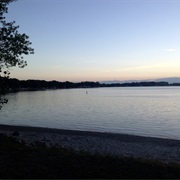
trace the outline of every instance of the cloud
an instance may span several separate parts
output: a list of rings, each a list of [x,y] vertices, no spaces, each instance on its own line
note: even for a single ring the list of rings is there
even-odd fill
[[[86,63],[95,63],[97,61],[93,60],[90,60],[86,61]]]
[[[55,65],[50,67],[53,69],[61,69],[63,67],[59,65]]]
[[[171,52],[175,52],[177,50],[173,48],[170,48],[165,51]]]
[[[123,71],[136,70],[141,70],[148,69],[157,68],[161,66],[158,64],[156,64],[154,65],[140,66],[129,67],[125,68],[120,68],[119,71]]]

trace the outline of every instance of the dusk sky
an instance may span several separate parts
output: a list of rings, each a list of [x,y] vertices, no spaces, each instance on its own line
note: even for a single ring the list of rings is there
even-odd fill
[[[69,81],[75,82],[80,81],[126,80],[133,80],[152,79],[164,77],[180,77],[180,0],[100,0],[19,0],[9,5],[9,12],[7,15],[7,21],[11,21],[15,20],[16,24],[20,26],[19,31],[30,36],[30,40],[35,51],[35,55],[30,55],[25,57],[29,65],[23,69],[15,68],[11,69],[11,77],[22,79],[37,79],[46,80]]]

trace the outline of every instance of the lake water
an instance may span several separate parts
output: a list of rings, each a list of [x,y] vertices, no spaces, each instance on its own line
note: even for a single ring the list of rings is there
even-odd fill
[[[116,88],[105,88],[83,89],[73,89],[53,90],[26,92],[13,93],[6,96],[10,100],[0,111],[0,124],[33,126],[38,127],[44,127],[77,130],[83,130],[105,132],[112,132],[146,136],[180,139],[180,87],[136,87],[138,88],[130,87],[120,87]]]

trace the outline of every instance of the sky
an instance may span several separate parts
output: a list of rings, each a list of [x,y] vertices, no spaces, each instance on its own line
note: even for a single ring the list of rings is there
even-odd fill
[[[122,80],[134,80],[153,79],[167,77],[180,77],[180,0],[18,0],[9,5],[9,11],[6,17],[8,21],[16,20],[16,25],[20,25],[19,32],[26,33],[30,38],[32,46],[35,50],[35,54],[24,57],[28,64],[28,66],[22,69],[16,68],[11,68],[11,77],[25,80],[28,79],[54,80],[61,81],[70,81],[74,82],[87,81]]]

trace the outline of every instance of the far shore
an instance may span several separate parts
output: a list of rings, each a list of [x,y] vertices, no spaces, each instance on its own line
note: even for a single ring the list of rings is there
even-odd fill
[[[69,130],[47,128],[20,126],[4,125],[0,125],[0,133],[3,133],[9,136],[12,136],[13,132],[18,132],[18,135],[14,136],[18,141],[22,141],[28,145],[31,145],[38,142],[50,147],[53,146],[57,146],[73,149],[77,151],[85,151],[95,155],[96,153],[103,154],[108,154],[113,156],[130,157],[150,159],[161,161],[167,163],[180,163],[180,158],[179,154],[180,150],[180,140],[164,139],[158,138],[137,136],[131,135],[110,133],[94,132],[85,131]]]

